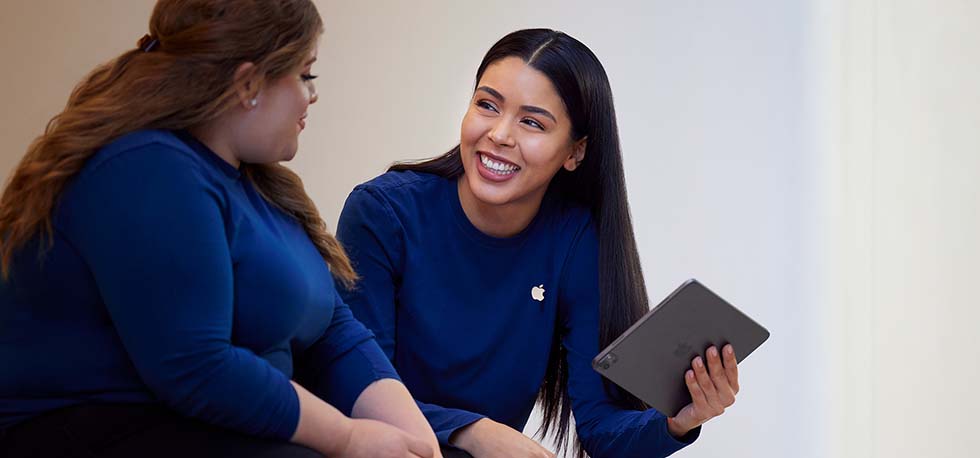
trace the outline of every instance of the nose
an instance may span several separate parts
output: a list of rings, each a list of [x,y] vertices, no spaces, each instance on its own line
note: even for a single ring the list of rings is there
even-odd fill
[[[513,139],[511,134],[510,123],[503,116],[488,132],[487,135],[489,139],[496,144],[503,146],[513,146]]]
[[[318,93],[315,86],[312,81],[307,81],[307,88],[309,92],[309,104],[312,105],[318,101]]]

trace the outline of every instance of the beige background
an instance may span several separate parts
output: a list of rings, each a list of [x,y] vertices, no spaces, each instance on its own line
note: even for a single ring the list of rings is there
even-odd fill
[[[317,67],[321,100],[312,110],[297,159],[292,162],[332,227],[349,189],[379,173],[393,160],[437,155],[455,143],[477,64],[488,47],[504,33],[531,25],[563,29],[589,45],[606,65],[616,99],[633,213],[650,295],[659,299],[683,279],[696,276],[770,328],[773,338],[743,364],[743,391],[732,410],[707,425],[699,442],[679,456],[778,457],[958,457],[974,455],[980,440],[973,432],[980,403],[974,393],[980,374],[976,342],[979,299],[971,284],[980,270],[980,184],[980,85],[980,5],[968,0],[651,1],[467,2],[318,1],[327,26]],[[6,175],[81,77],[95,65],[131,47],[145,31],[151,0],[52,1],[5,2],[0,17],[0,172]]]

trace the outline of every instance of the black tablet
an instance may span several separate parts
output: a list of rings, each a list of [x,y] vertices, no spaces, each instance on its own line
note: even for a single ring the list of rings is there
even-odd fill
[[[690,369],[693,357],[703,354],[709,346],[714,345],[720,350],[728,343],[733,345],[737,361],[741,361],[767,340],[770,334],[767,330],[696,280],[691,279],[680,286],[656,307],[652,309],[593,359],[593,368],[608,379],[657,410],[669,416],[674,416],[692,400],[684,380],[684,373]]]

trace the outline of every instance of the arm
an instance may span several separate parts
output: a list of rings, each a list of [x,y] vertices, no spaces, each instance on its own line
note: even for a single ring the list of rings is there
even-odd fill
[[[598,245],[594,229],[589,224],[581,232],[563,269],[560,292],[559,312],[563,330],[562,343],[565,349],[569,373],[568,389],[579,437],[585,450],[594,458],[629,456],[665,457],[691,443],[698,437],[701,429],[696,429],[678,439],[669,432],[667,416],[653,409],[638,411],[624,409],[606,392],[600,375],[591,368],[591,360],[598,352],[599,295],[598,284]]]
[[[353,408],[353,417],[377,420],[397,427],[421,439],[436,451],[436,456],[440,457],[438,441],[432,429],[407,389],[401,382],[394,379],[381,379],[368,386],[357,399]]]
[[[376,333],[379,342],[389,358],[394,359],[396,346],[397,292],[402,280],[403,262],[405,255],[405,231],[386,197],[376,189],[362,186],[355,189],[348,198],[338,224],[338,237],[344,244],[362,280],[356,289],[343,291],[344,298],[359,319]],[[553,455],[522,433],[477,413],[421,402],[417,403],[434,430],[440,444],[459,447],[478,457],[549,457]]]
[[[255,354],[230,342],[234,304],[232,267],[222,212],[221,195],[199,174],[196,164],[182,151],[156,144],[113,156],[76,181],[71,193],[66,195],[62,230],[88,264],[114,327],[139,376],[153,394],[175,411],[210,423],[254,435],[286,440],[292,436],[300,415],[300,403],[287,377]]]
[[[353,317],[349,308],[337,294],[332,321],[329,327],[317,341],[298,358],[304,367],[297,373],[303,375],[301,382],[317,396],[347,415],[357,418],[377,420],[397,427],[427,442],[435,450],[439,450],[436,438],[432,430],[390,363],[378,346],[371,333]]]
[[[404,255],[404,230],[390,207],[381,196],[375,196],[374,191],[359,186],[348,197],[338,223],[337,234],[362,279],[354,289],[344,289],[338,285],[343,299],[357,318],[375,334],[378,344],[387,358],[394,362],[396,343],[396,292],[401,280],[402,263]],[[419,407],[431,426],[441,444],[449,445],[451,436],[459,429],[484,417],[478,414],[458,409],[451,409],[418,401]]]
[[[363,458],[440,457],[436,449],[424,441],[384,422],[367,419],[350,419],[297,384],[293,384],[300,401],[301,411],[299,423],[293,436],[292,441],[306,446],[331,457],[346,458]]]

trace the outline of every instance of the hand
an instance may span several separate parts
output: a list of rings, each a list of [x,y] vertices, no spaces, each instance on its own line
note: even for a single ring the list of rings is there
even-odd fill
[[[487,418],[483,418],[457,431],[452,437],[450,441],[453,445],[466,451],[476,458],[554,458],[555,455],[530,438],[508,426],[494,421]]]
[[[726,408],[734,404],[736,395],[739,390],[737,362],[731,344],[724,346],[721,358],[716,347],[712,346],[707,349],[707,368],[699,355],[692,362],[692,369],[685,372],[685,381],[693,401],[686,406],[674,417],[668,418],[668,429],[674,437],[680,437],[711,419],[724,413]]]
[[[368,419],[352,419],[349,438],[344,448],[337,452],[334,456],[338,458],[433,458],[435,453],[431,445],[421,439],[409,434],[398,428],[382,422]]]

